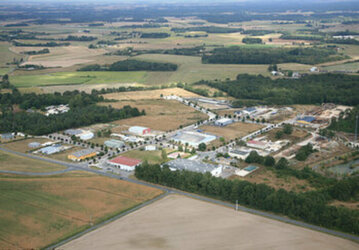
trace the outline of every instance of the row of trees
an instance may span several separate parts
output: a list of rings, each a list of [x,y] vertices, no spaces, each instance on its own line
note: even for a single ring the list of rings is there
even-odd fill
[[[260,38],[256,38],[246,37],[242,39],[242,42],[248,44],[260,44],[262,43],[262,39]]]
[[[186,171],[171,171],[167,166],[151,165],[144,164],[136,167],[135,176],[140,179],[154,183],[179,189],[184,191],[191,192],[234,203],[237,200],[241,204],[254,208],[272,212],[282,214],[291,218],[298,219],[314,224],[355,234],[359,234],[359,224],[357,223],[359,218],[359,213],[342,207],[337,207],[326,205],[333,199],[339,199],[342,195],[331,187],[321,191],[313,191],[305,193],[299,193],[289,192],[282,189],[276,190],[264,184],[256,184],[246,181],[230,180],[214,177],[209,173],[204,174]],[[359,178],[355,178],[337,182],[335,188],[344,192],[350,197],[357,194],[359,189]]]
[[[97,64],[85,66],[79,69],[78,71],[176,71],[178,66],[176,64],[168,63],[150,62],[135,60],[126,60],[122,61],[119,61],[112,64],[108,66],[107,65],[103,66]]]
[[[42,49],[37,51],[25,51],[24,54],[30,55],[34,55],[45,54],[50,53],[50,50],[47,48]]]
[[[47,116],[39,113],[17,112],[5,112],[1,114],[0,125],[0,132],[14,132],[20,131],[27,134],[38,135],[47,134],[62,130],[90,125],[96,123],[110,122],[116,120],[139,116],[144,114],[144,110],[142,114],[137,108],[133,108],[129,106],[125,106],[121,109],[115,109],[110,107],[93,105],[71,108],[67,113]]]
[[[53,41],[49,42],[41,43],[24,43],[16,41],[13,41],[14,46],[34,47],[56,47],[65,46],[69,46],[70,44],[69,42],[59,43]]]
[[[172,28],[171,31],[178,33],[182,33],[196,31],[200,32],[215,33],[228,33],[241,32],[244,30],[241,28],[232,28],[226,27],[208,26],[193,26],[195,27],[177,28]]]
[[[202,63],[227,64],[269,64],[290,63],[315,64],[343,59],[346,58],[336,53],[335,49],[327,48],[321,48],[317,47],[309,48],[247,48],[235,46],[225,48],[217,48],[212,51],[211,54],[202,55]],[[248,41],[253,41],[251,37]]]
[[[282,79],[272,79],[268,77],[243,74],[239,74],[236,80],[223,82],[217,81],[201,81],[196,84],[205,84],[218,89],[227,93],[231,96],[245,101],[241,102],[245,105],[249,100],[252,104],[320,104],[329,102],[348,105],[359,105],[359,76],[340,74],[331,74],[309,75],[294,80]]]

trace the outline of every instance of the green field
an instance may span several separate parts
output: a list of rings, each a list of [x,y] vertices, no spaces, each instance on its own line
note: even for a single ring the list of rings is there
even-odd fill
[[[5,175],[0,175],[0,187],[1,191],[0,198],[0,249],[39,249],[68,237],[95,224],[156,196],[162,194],[160,190],[110,178],[82,172],[72,172],[67,174],[45,177],[32,177]]]
[[[4,152],[0,152],[0,170],[9,170],[13,171],[30,172],[49,172],[61,170],[65,169],[65,167],[58,165],[46,163],[37,160],[31,159],[16,155]]]
[[[323,70],[332,71],[346,71],[359,72],[359,62],[355,62],[351,63],[346,63],[335,65],[328,66],[322,67]]]
[[[152,151],[147,151],[135,150],[131,150],[133,151],[129,151],[123,154],[120,155],[123,156],[124,156],[137,159],[144,161],[146,161],[150,164],[160,164],[164,162],[161,156],[161,152],[160,150]]]
[[[0,42],[0,66],[6,66],[6,63],[8,63],[12,62],[14,58],[18,59],[22,57],[24,57],[9,50],[10,44],[7,42]],[[0,71],[0,75],[1,73],[3,71]]]

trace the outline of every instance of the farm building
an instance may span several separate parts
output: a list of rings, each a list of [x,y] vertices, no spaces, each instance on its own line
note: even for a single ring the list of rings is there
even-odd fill
[[[133,126],[129,128],[129,132],[137,135],[143,135],[147,134],[151,132],[151,129],[146,127],[138,126]]]
[[[97,152],[95,150],[91,149],[82,149],[82,150],[74,152],[74,153],[68,155],[68,159],[75,161],[78,161],[93,157],[97,155]]]
[[[53,144],[55,145],[45,147],[40,149],[39,152],[43,154],[49,155],[60,152],[62,149],[61,144]]]
[[[110,139],[112,140],[108,140],[104,142],[104,145],[110,148],[121,148],[125,146],[125,143],[122,141],[114,139]]]
[[[108,164],[119,168],[126,171],[134,171],[136,166],[140,165],[141,164],[141,160],[136,159],[122,156],[118,156],[118,157],[108,161]]]
[[[174,160],[173,160],[165,164],[169,167],[171,171],[181,170],[185,170],[194,172],[203,173],[209,172],[210,173],[214,176],[219,177],[222,173],[222,166],[218,166],[211,164],[204,163],[199,161],[184,159],[179,158]]]
[[[145,150],[148,151],[155,151],[157,149],[156,145],[147,145],[146,147],[145,145]]]
[[[33,148],[37,148],[41,146],[42,145],[38,142],[32,142],[28,144],[28,147]]]
[[[1,139],[9,140],[14,138],[14,135],[11,133],[3,133],[5,134],[1,134]]]
[[[186,131],[175,135],[173,138],[174,141],[184,144],[189,143],[187,144],[193,147],[198,147],[199,144],[204,143],[206,144],[216,139],[216,136],[202,133],[198,132],[190,131]]]
[[[233,120],[228,118],[221,118],[223,119],[219,119],[214,122],[215,125],[218,126],[225,126],[230,124],[233,123]]]

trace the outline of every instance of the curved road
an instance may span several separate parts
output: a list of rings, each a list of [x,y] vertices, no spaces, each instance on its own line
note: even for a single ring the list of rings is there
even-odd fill
[[[155,188],[160,189],[166,193],[162,195],[173,194],[178,194],[208,202],[228,207],[235,209],[235,205],[233,204],[210,198],[197,195],[166,187],[160,186],[142,181],[127,178],[101,171],[92,169],[80,164],[76,164],[59,161],[18,152],[4,148],[0,146],[0,150],[22,156],[44,161],[46,162],[58,164],[67,167],[66,170],[43,173],[38,173],[22,172],[10,171],[15,174],[28,175],[34,176],[43,174],[46,175],[56,174],[63,171],[67,172],[73,170],[79,170],[86,171],[109,177],[118,179],[130,182],[137,184]],[[242,206],[238,206],[238,210],[258,215],[299,226],[336,236],[359,242],[359,237],[357,236],[341,232],[317,226],[300,221],[295,220],[284,217],[266,212]],[[69,239],[56,244],[56,247],[66,243],[71,239],[74,239],[88,232],[93,230],[106,223],[106,221],[102,223],[94,226],[74,236]],[[131,209],[128,213],[135,210],[148,204],[154,200],[152,200],[142,204],[137,208]],[[111,219],[107,222],[109,222],[126,214],[121,214]],[[55,246],[51,246],[47,249],[53,249]]]

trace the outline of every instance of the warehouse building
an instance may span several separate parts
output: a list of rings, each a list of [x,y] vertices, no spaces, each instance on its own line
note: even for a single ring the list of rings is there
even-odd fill
[[[94,133],[90,131],[86,130],[76,129],[69,129],[64,131],[65,134],[71,136],[75,136],[81,139],[82,140],[89,140],[93,138],[94,137]]]
[[[214,122],[215,125],[218,126],[225,126],[230,124],[233,123],[233,120],[228,118],[221,118],[223,119],[219,119]]]
[[[148,134],[151,132],[151,129],[146,127],[138,126],[133,126],[129,128],[129,132],[136,135],[142,135],[140,136]]]
[[[121,148],[125,146],[125,143],[122,141],[114,139],[111,139],[106,141],[105,140],[104,145],[110,148]]]
[[[229,151],[228,153],[231,157],[239,159],[245,160],[248,155],[250,154],[250,150],[236,149]]]
[[[112,166],[117,167],[123,170],[128,171],[134,171],[136,166],[140,165],[141,164],[141,160],[136,159],[122,156],[119,156],[115,158],[108,161],[107,163]]]
[[[13,133],[3,133],[5,134],[1,134],[1,139],[8,140],[10,140],[14,138],[15,137]]]
[[[164,165],[167,165],[171,171],[181,170],[185,170],[193,172],[202,173],[210,172],[213,176],[219,177],[222,173],[223,168],[220,166],[215,165],[201,162],[202,161],[197,161],[193,160],[185,159],[178,158],[167,163]]]
[[[62,151],[62,147],[61,144],[53,144],[55,145],[45,147],[40,149],[41,150],[37,151],[43,154],[49,155],[57,153],[61,151]]]
[[[155,151],[157,149],[156,145],[146,145],[145,148],[146,151]]]
[[[200,145],[199,144],[203,143],[207,144],[216,139],[216,136],[202,133],[193,131],[187,131],[176,134],[172,139],[175,141],[184,144],[189,143],[187,144],[193,147],[197,147]]]
[[[95,150],[91,149],[82,149],[82,150],[74,152],[74,153],[68,155],[68,159],[75,161],[78,161],[87,159],[93,157],[97,155],[97,152]]]

